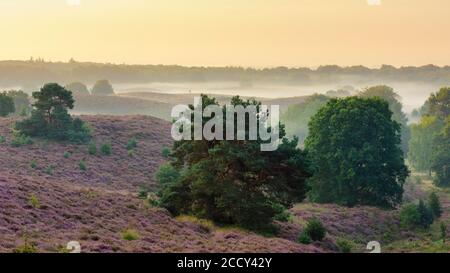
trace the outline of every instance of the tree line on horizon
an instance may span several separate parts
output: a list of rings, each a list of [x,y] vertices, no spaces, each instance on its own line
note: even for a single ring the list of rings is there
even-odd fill
[[[305,67],[292,68],[284,67],[265,68],[225,67],[190,67],[175,65],[142,65],[108,64],[85,62],[79,62],[72,60],[66,63],[62,62],[47,62],[43,60],[31,60],[27,61],[0,61],[0,86],[19,86],[27,92],[48,82],[71,82],[75,79],[90,84],[95,83],[98,79],[105,78],[117,83],[186,82],[201,82],[230,81],[239,82],[244,86],[251,86],[253,82],[271,82],[289,84],[308,84],[344,82],[353,78],[362,83],[370,83],[366,79],[382,81],[411,82],[429,82],[444,84],[450,81],[450,66],[441,67],[433,65],[427,65],[418,67],[408,66],[398,68],[390,65],[384,65],[379,68],[369,68],[361,65],[357,66],[342,67],[335,65],[326,65],[313,69]]]

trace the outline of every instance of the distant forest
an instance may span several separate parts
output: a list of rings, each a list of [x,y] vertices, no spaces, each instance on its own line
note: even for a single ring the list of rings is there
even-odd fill
[[[442,84],[450,83],[450,66],[441,67],[433,65],[429,65],[417,67],[402,67],[398,68],[388,65],[384,65],[377,69],[372,69],[362,66],[339,67],[335,65],[321,66],[316,69],[306,68],[293,68],[281,67],[260,69],[239,67],[188,67],[173,65],[141,65],[107,64],[84,62],[79,62],[72,60],[68,62],[50,62],[39,59],[31,59],[27,61],[0,61],[0,87],[20,87],[25,90],[35,88],[47,82],[56,82],[64,84],[75,81],[81,81],[88,84],[92,84],[99,79],[107,79],[114,83],[140,83],[163,82],[199,82],[232,81],[240,82],[242,86],[251,86],[255,83],[261,83],[298,84],[307,85],[350,82],[363,84],[376,81],[391,82],[424,82]]]

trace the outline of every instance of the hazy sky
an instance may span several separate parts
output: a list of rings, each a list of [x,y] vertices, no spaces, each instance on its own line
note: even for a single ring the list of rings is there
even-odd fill
[[[439,65],[450,65],[450,0],[382,0],[380,5],[368,5],[381,0],[80,0],[0,0],[0,59],[27,59],[32,56],[65,61],[72,57],[77,60],[120,63],[201,65],[288,66],[315,66],[323,64],[356,65],[376,66],[384,63],[396,65],[420,65],[432,63]]]

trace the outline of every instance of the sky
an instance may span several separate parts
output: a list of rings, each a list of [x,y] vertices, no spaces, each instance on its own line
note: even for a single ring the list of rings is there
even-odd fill
[[[25,60],[32,56],[54,61],[65,61],[70,60],[138,64],[176,64],[192,66],[239,66],[264,67],[283,66],[296,67],[300,66],[315,67],[320,65],[335,64],[344,66],[357,65],[376,67],[382,64],[391,64],[396,66],[433,64],[450,66],[450,0],[444,0],[37,0],[0,0],[0,60]]]

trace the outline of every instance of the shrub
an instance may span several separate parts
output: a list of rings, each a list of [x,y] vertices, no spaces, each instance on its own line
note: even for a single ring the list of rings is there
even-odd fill
[[[5,143],[6,139],[4,138],[6,137],[0,136],[0,144],[1,144]]]
[[[129,157],[134,157],[134,150],[132,149],[133,150],[128,150],[127,153]]]
[[[37,168],[37,164],[35,160],[32,160],[30,164],[30,166],[32,169],[36,169]]]
[[[31,194],[31,196],[29,198],[29,205],[34,208],[36,209],[40,209],[41,206],[39,201],[35,194]]]
[[[66,153],[65,151],[63,157],[67,159],[68,158],[70,157],[71,153],[66,151]]]
[[[14,147],[19,147],[27,145],[29,145],[33,144],[33,142],[31,138],[22,134],[18,133],[14,133],[15,136],[14,137],[12,141],[11,140],[11,145]]]
[[[155,193],[151,192],[147,194],[147,200],[149,205],[155,207],[159,206],[159,199],[160,199]]]
[[[442,209],[440,201],[438,195],[434,192],[433,192],[429,195],[428,204],[433,214],[434,218],[438,219],[439,218],[441,217],[442,213]]]
[[[302,231],[299,236],[298,239],[298,241],[299,243],[307,245],[311,243],[312,241],[309,235],[304,231]]]
[[[37,253],[37,249],[34,243],[30,243],[28,237],[29,236],[24,236],[24,243],[23,245],[18,247],[13,250],[13,253],[26,254],[30,254]]]
[[[131,241],[138,240],[139,238],[139,233],[135,230],[129,229],[122,232],[122,237],[124,240]]]
[[[163,147],[162,152],[163,157],[165,158],[169,158],[171,152],[170,148],[166,147]]]
[[[126,145],[126,149],[128,150],[132,150],[136,148],[137,148],[138,143],[137,142],[136,138],[132,138],[130,139],[129,139]]]
[[[100,150],[103,155],[111,155],[112,151],[111,144],[107,143],[106,143],[102,145],[100,149]]]
[[[290,213],[289,212],[283,205],[276,203],[271,206],[275,209],[275,210],[277,213],[274,217],[273,219],[276,221],[283,222],[288,222],[291,217]]]
[[[326,232],[326,230],[322,223],[319,219],[313,219],[309,220],[306,227],[304,231],[311,239],[313,241],[321,241],[325,238]]]
[[[431,210],[421,200],[418,205],[412,203],[405,206],[400,210],[400,222],[402,227],[410,229],[421,228],[428,228],[433,222],[433,215]]]
[[[87,170],[87,168],[86,164],[84,160],[80,160],[79,162],[79,166],[80,170],[85,171]]]
[[[49,174],[47,175],[52,175],[53,173],[53,166],[49,165],[51,166],[49,166],[44,169],[44,173]]]
[[[149,190],[144,187],[139,187],[138,192],[138,197],[142,199],[146,199],[148,196]]]
[[[155,176],[156,181],[157,181],[159,193],[163,193],[161,191],[167,187],[170,183],[174,183],[179,178],[180,174],[171,164],[168,163],[163,165],[156,171]]]
[[[353,244],[349,241],[345,239],[339,238],[336,242],[337,245],[341,253],[350,253],[352,252]]]
[[[431,209],[421,200],[420,200],[418,208],[420,216],[420,226],[425,229],[430,227],[434,220],[433,213]]]
[[[96,155],[97,151],[97,147],[95,143],[93,142],[91,142],[88,146],[88,153],[91,155]]]
[[[441,223],[440,226],[440,236],[444,243],[445,243],[447,235],[447,228],[445,223]]]

